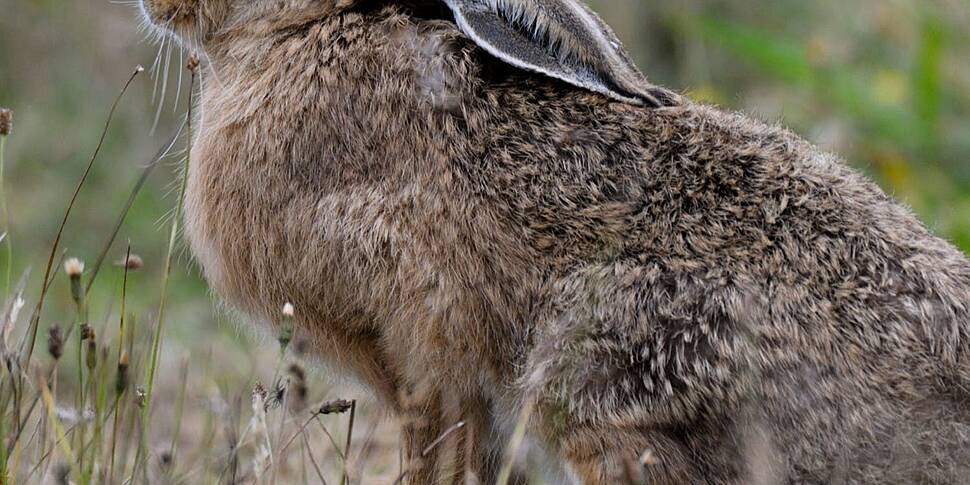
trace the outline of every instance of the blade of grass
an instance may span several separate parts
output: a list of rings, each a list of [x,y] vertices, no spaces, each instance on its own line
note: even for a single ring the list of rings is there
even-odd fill
[[[187,147],[180,175],[180,183],[176,207],[171,226],[164,264],[162,285],[154,333],[152,337],[150,357],[146,372],[145,381],[146,390],[145,403],[141,413],[141,423],[143,430],[139,447],[143,458],[147,456],[142,448],[146,446],[148,421],[150,419],[155,377],[157,369],[168,291],[168,287],[170,282],[172,265],[184,204],[189,165],[191,157],[193,102],[189,102],[185,125],[187,133],[186,142]],[[194,91],[197,69],[191,69],[189,94],[190,99]],[[136,470],[140,465],[137,459],[134,465]],[[137,476],[134,472],[132,476]]]
[[[356,400],[352,400],[351,403],[348,425],[348,429],[346,442],[344,450],[345,462],[349,460],[351,448],[354,425],[355,421],[356,407]],[[347,466],[344,465],[341,481],[341,485],[346,485],[348,478]]]
[[[533,413],[535,406],[534,400],[530,399],[523,408],[518,421],[514,430],[506,452],[505,458],[497,479],[496,485],[507,485],[511,477],[512,471],[516,456],[523,442],[529,421]]]
[[[9,291],[11,282],[11,274],[13,263],[13,252],[11,239],[7,237],[10,222],[6,196],[4,177],[5,165],[5,150],[6,140],[8,135],[0,135],[0,217],[2,217],[3,236],[0,236],[0,240],[4,245],[6,252],[6,265],[4,289],[5,294]]]
[[[130,76],[119,94],[114,101],[108,115],[97,146],[80,179],[71,198],[58,229],[50,252],[41,287],[41,292],[28,331],[30,336],[29,342],[26,346],[26,357],[23,361],[25,366],[29,366],[33,353],[36,341],[36,337],[45,300],[55,257],[66,225],[80,192],[86,181],[101,150],[116,109],[124,95],[138,74],[144,71],[143,67],[138,65]]]
[[[86,294],[90,294],[91,289],[108,254],[135,200],[150,176],[173,147],[180,137],[188,120],[184,120],[169,139],[156,153],[145,167],[134,185],[122,210],[94,265],[86,287]]]

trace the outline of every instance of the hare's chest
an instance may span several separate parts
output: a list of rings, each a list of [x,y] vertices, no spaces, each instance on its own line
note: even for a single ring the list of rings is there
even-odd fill
[[[272,318],[284,302],[302,303],[303,309],[313,308],[319,320],[340,320],[354,314],[377,318],[408,297],[407,293],[428,286],[437,257],[433,237],[446,223],[431,224],[422,214],[429,204],[422,190],[404,186],[389,190],[387,186],[357,186],[302,190],[296,185],[241,179],[250,175],[226,172],[220,167],[207,167],[204,161],[191,167],[186,202],[186,235],[195,256],[213,290],[234,306],[260,318]]]

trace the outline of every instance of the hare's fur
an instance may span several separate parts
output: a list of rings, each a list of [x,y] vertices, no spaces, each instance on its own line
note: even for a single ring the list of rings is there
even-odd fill
[[[187,236],[215,291],[260,320],[277,321],[284,301],[295,304],[300,333],[318,353],[370,385],[394,411],[424,416],[408,433],[409,446],[420,449],[458,418],[469,421],[462,461],[486,483],[494,477],[498,455],[523,408],[535,401],[528,434],[586,483],[610,483],[647,451],[649,483],[957,482],[967,472],[970,417],[968,394],[970,262],[862,176],[787,131],[694,103],[653,110],[617,102],[545,79],[501,68],[445,20],[421,19],[395,7],[355,10],[320,2],[290,0],[318,12],[244,21],[228,6],[221,27],[202,38],[216,76],[209,76],[200,98],[203,115],[192,153],[187,202]],[[410,475],[418,483],[432,481],[434,463]]]

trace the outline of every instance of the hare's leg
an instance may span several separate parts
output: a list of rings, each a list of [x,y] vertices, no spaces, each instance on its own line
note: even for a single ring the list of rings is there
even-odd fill
[[[582,485],[601,485],[618,483],[679,484],[694,484],[713,483],[694,464],[688,449],[681,443],[662,432],[655,433],[638,429],[628,430],[607,427],[598,429],[586,428],[569,434],[563,441],[562,455],[574,475]]]
[[[558,292],[550,300],[529,358],[529,383],[523,394],[536,396],[538,416],[534,419],[544,441],[558,452],[587,483],[617,483],[616,478],[630,458],[651,450],[655,464],[645,469],[653,483],[730,483],[722,478],[736,476],[741,465],[736,444],[738,410],[749,397],[752,387],[751,367],[757,354],[748,335],[755,322],[771,321],[765,306],[749,296],[759,291],[743,282],[727,284],[718,273],[678,268],[657,272],[656,268],[618,262],[593,264],[580,268],[555,283]]]
[[[347,371],[369,389],[379,399],[386,405],[391,406],[395,412],[399,412],[397,376],[392,372],[387,359],[381,352],[378,338],[371,333],[348,331],[346,325],[331,324],[326,326],[326,332],[316,332],[310,328],[310,340],[318,354],[328,356],[327,361],[336,367]]]
[[[439,391],[429,386],[423,385],[401,393],[400,400],[403,440],[405,474],[405,483],[417,485],[428,485],[435,484],[438,471],[438,452],[432,449],[427,453],[423,453],[439,436],[443,429],[443,418]]]
[[[497,442],[493,424],[490,420],[490,403],[482,397],[443,399],[442,392],[420,389],[402,398],[404,429],[405,454],[409,468],[408,483],[419,484],[442,483],[477,485],[492,485],[497,478],[503,444]],[[445,438],[426,454],[422,453],[460,421],[465,425]],[[515,474],[509,485],[517,485],[527,483]],[[444,457],[451,459],[446,463]]]
[[[495,483],[498,473],[499,464],[496,459],[497,454],[491,441],[495,438],[489,416],[489,402],[480,396],[450,403],[453,415],[464,423],[455,456],[453,484],[482,485],[489,485]]]

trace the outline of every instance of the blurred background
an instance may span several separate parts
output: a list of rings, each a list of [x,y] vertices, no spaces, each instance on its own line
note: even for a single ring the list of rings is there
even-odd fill
[[[593,0],[589,1],[615,29],[648,77],[698,99],[789,127],[873,177],[887,191],[916,210],[935,232],[970,252],[970,0]],[[14,130],[6,146],[5,188],[10,210],[14,276],[33,267],[31,293],[36,291],[51,242],[74,187],[96,145],[112,101],[135,66],[156,67],[138,78],[121,104],[98,161],[80,198],[61,244],[69,255],[95,260],[142,169],[174,131],[188,104],[188,82],[178,50],[160,53],[157,43],[147,39],[133,2],[98,0],[0,0],[0,105],[14,110]],[[250,349],[260,347],[235,320],[217,309],[186,252],[182,250],[171,287],[164,364],[205,355],[225,371],[249,380],[254,365]],[[178,148],[155,172],[138,196],[108,260],[122,257],[127,241],[146,263],[145,270],[132,277],[131,305],[150,316],[157,303],[171,211],[174,204]],[[70,301],[64,283],[53,286],[48,315],[70,315]],[[119,271],[106,271],[93,290],[107,296],[119,292]],[[92,315],[110,315],[112,298],[93,298]],[[0,252],[0,272],[12,264]]]

